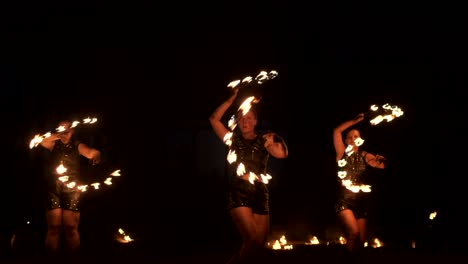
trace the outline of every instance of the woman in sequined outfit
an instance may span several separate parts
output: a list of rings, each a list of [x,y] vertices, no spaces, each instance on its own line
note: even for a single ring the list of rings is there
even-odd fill
[[[335,147],[338,173],[338,179],[340,182],[340,189],[338,198],[335,204],[335,210],[339,221],[343,226],[346,233],[347,243],[347,251],[356,257],[363,247],[366,239],[366,224],[367,212],[366,204],[368,195],[371,190],[369,185],[366,185],[363,177],[370,167],[381,169],[385,169],[384,157],[359,150],[359,145],[363,142],[357,129],[351,127],[362,121],[365,115],[361,113],[351,120],[346,121],[334,128],[333,135],[334,149]],[[344,133],[345,139],[341,138]]]
[[[67,121],[61,121],[58,128],[60,132],[53,133],[41,142],[41,146],[49,150],[51,154],[50,170],[46,200],[46,211],[47,229],[45,241],[46,254],[55,258],[58,254],[61,232],[64,232],[66,251],[71,256],[76,257],[79,252],[80,244],[80,236],[78,228],[80,217],[80,205],[81,191],[76,188],[80,183],[80,155],[85,157],[90,160],[93,165],[100,162],[101,152],[77,140],[73,137],[74,129],[71,122]],[[61,175],[58,172],[57,167],[63,165],[67,170]],[[74,182],[76,183],[75,187],[69,184]],[[66,175],[64,178],[60,176]]]
[[[257,116],[255,111],[251,109],[244,115],[241,110],[237,114],[237,126],[231,137],[231,151],[235,151],[238,159],[230,165],[236,168],[241,162],[245,167],[245,172],[238,176],[231,176],[230,182],[227,194],[229,213],[243,240],[243,244],[240,250],[230,261],[235,262],[244,263],[244,261],[249,261],[264,249],[269,230],[269,195],[266,183],[260,179],[252,180],[250,172],[252,172],[256,175],[267,174],[267,165],[270,156],[280,159],[286,158],[288,154],[287,146],[282,138],[273,132],[261,133],[256,129],[257,121]],[[215,133],[220,139],[224,141],[227,134],[232,132],[223,124],[221,120],[225,113],[233,103],[238,93],[238,89],[234,89],[230,97],[217,108],[212,114],[209,119],[211,125]]]

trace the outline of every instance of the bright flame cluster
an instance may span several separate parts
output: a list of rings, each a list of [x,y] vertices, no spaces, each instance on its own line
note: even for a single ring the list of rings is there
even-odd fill
[[[370,244],[367,240],[364,244],[364,247],[369,247],[369,246],[373,248],[378,248],[384,246],[384,243],[380,240],[378,238],[374,238],[371,242]]]
[[[246,77],[241,80],[235,80],[230,82],[227,86],[231,88],[234,88],[240,85],[251,83],[255,78],[255,81],[259,84],[261,84],[268,80],[275,78],[278,74],[279,73],[273,70],[269,72],[263,71],[262,71],[254,78],[253,79],[250,75]]]
[[[48,132],[42,135],[38,134],[37,133],[34,137],[30,142],[29,147],[31,149],[39,145],[43,140],[43,139],[47,138],[51,136],[51,132]],[[89,117],[84,119],[83,118],[82,122],[78,121],[73,121],[71,127],[72,128],[73,128],[77,126],[80,124],[93,124],[97,122],[97,118],[92,118]],[[58,133],[65,131],[65,127],[64,126],[60,126],[55,129]]]
[[[228,126],[231,131],[227,133],[223,139],[223,141],[229,148],[232,144],[233,131],[237,125],[237,121],[236,114],[231,116],[228,122]],[[251,108],[254,103],[258,103],[259,99],[255,98],[254,96],[250,96],[242,102],[237,112],[242,111],[242,115],[245,115]],[[261,84],[268,80],[275,78],[279,74],[275,71],[271,71],[268,73],[265,71],[261,71],[255,79],[258,84]],[[257,175],[253,172],[249,172],[249,181],[252,185],[256,179],[257,179],[267,184],[272,177],[271,175],[267,174],[263,174]],[[252,77],[248,76],[240,80],[236,80],[229,83],[227,87],[233,88],[238,87],[239,84],[250,83],[253,79]],[[237,155],[234,150],[230,149],[227,156],[227,161],[231,164],[237,160]],[[243,163],[240,163],[237,168],[236,173],[239,176],[244,176],[247,172]]]
[[[370,108],[371,112],[376,112],[377,115],[370,120],[370,124],[372,125],[376,125],[380,123],[385,120],[385,121],[389,122],[393,120],[398,117],[402,116],[403,115],[403,111],[398,107],[397,106],[393,106],[387,103],[388,104],[385,104],[380,107],[376,105],[372,105]]]
[[[271,240],[271,242],[267,242],[267,247],[268,247],[274,250],[290,250],[294,249],[294,245],[303,245],[301,244],[313,246],[320,245],[326,245],[335,244],[346,245],[348,242],[346,238],[342,235],[334,239],[327,241],[324,240],[320,241],[316,236],[312,236],[307,242],[299,241],[291,242],[287,240],[285,235],[282,235],[279,239]],[[383,247],[384,244],[379,238],[375,237],[368,241],[367,239],[364,243],[364,247],[369,247],[376,248]]]
[[[118,234],[115,235],[115,238],[117,242],[122,243],[129,243],[135,240],[129,236],[131,235],[126,234],[126,232],[121,228],[118,229]]]
[[[341,180],[343,186],[347,188],[349,190],[355,193],[362,191],[363,192],[371,192],[371,186],[362,184],[360,185],[355,185],[351,180],[347,179],[345,179],[347,175],[347,174],[346,170],[339,170],[338,172],[338,176]],[[345,151],[345,155],[349,156],[354,153],[352,145],[348,145]],[[356,138],[354,142],[356,146],[361,146],[364,142],[365,141],[361,138]],[[345,159],[343,158],[337,162],[339,167],[345,167],[347,163]]]
[[[318,238],[316,237],[318,236],[313,236],[309,241],[304,244],[309,245],[316,245],[320,244],[320,242]]]
[[[99,182],[83,185],[77,185],[77,183],[73,181],[69,182],[69,176],[62,174],[66,173],[67,169],[63,164],[61,164],[56,168],[56,172],[60,175],[62,175],[58,177],[58,179],[63,182],[68,184],[65,185],[70,189],[75,188],[83,192],[87,191],[89,186],[91,186],[96,190],[100,189],[101,183]],[[112,185],[112,181],[113,177],[117,177],[121,176],[120,171],[121,170],[116,170],[109,175],[112,177],[107,177],[102,183],[106,185]]]
[[[287,240],[285,236],[286,235],[282,235],[279,240],[275,240],[275,241],[271,246],[272,249],[277,250],[283,249],[284,250],[289,250],[293,249],[293,245],[292,244],[288,244]]]

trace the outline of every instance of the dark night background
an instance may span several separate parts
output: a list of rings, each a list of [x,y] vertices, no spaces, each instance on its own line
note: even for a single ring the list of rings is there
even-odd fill
[[[95,168],[83,167],[89,177],[99,177],[99,173],[115,168],[123,170],[113,186],[89,192],[84,202],[81,225],[83,246],[107,241],[118,227],[123,227],[149,252],[156,247],[164,254],[194,254],[209,248],[222,251],[236,243],[237,235],[222,204],[225,175],[225,147],[214,135],[208,123],[209,114],[228,96],[227,84],[233,80],[256,75],[262,70],[276,70],[279,76],[261,86],[260,118],[262,128],[276,130],[288,142],[290,155],[286,160],[272,160],[271,205],[272,236],[283,233],[299,240],[312,233],[324,239],[338,229],[331,210],[335,176],[332,131],[337,124],[367,110],[370,105],[387,103],[399,106],[405,114],[390,123],[377,126],[361,125],[364,148],[386,156],[389,161],[388,170],[373,179],[373,202],[370,232],[392,246],[407,247],[413,238],[442,247],[461,248],[466,247],[466,219],[461,208],[466,202],[461,171],[458,167],[464,156],[456,159],[454,151],[464,151],[454,140],[467,140],[451,127],[460,127],[465,119],[460,120],[466,66],[462,50],[463,20],[455,8],[382,2],[378,4],[324,3],[298,7],[287,3],[214,5],[201,3],[165,5],[144,1],[128,3],[83,2],[52,4],[39,2],[26,5],[12,4],[3,8],[0,84],[3,92],[1,110],[2,122],[2,216],[0,224],[2,234],[9,234],[31,219],[34,229],[41,233],[45,230],[39,192],[41,184],[43,154],[40,148],[29,149],[28,145],[34,134],[51,131],[62,116],[96,117],[100,120],[94,127],[82,127],[78,132],[89,144],[104,151],[104,163]],[[434,223],[427,219],[431,211],[439,212]]]

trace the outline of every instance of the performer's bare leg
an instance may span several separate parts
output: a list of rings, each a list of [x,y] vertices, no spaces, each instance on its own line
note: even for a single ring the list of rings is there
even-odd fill
[[[59,263],[60,244],[60,240],[62,224],[62,209],[60,208],[50,209],[46,214],[47,226],[45,241],[45,253],[48,259],[52,263]]]
[[[352,211],[348,209],[346,209],[338,213],[338,217],[345,230],[347,242],[346,245],[347,252],[350,253],[350,257],[358,257],[361,252],[363,248],[366,237],[365,228],[366,224],[366,220],[362,218],[362,219],[357,220],[354,215]]]
[[[63,223],[65,240],[66,252],[66,257],[68,258],[67,262],[79,261],[80,253],[80,236],[78,228],[80,217],[80,212],[73,211],[69,210],[63,210]]]
[[[253,258],[258,254],[264,249],[266,239],[268,234],[269,226],[269,215],[263,215],[253,214],[251,208],[245,207],[239,207],[231,210],[231,216],[243,239],[243,243],[238,255],[237,261],[240,261],[237,263],[246,263]],[[235,263],[236,258],[232,258],[230,263]]]

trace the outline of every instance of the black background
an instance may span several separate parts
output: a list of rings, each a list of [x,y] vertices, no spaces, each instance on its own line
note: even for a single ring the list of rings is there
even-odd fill
[[[275,130],[287,140],[290,156],[285,160],[272,160],[271,204],[272,238],[282,233],[299,240],[312,233],[327,239],[338,232],[331,209],[334,186],[334,154],[331,135],[334,126],[368,109],[370,105],[387,103],[400,107],[405,115],[389,123],[375,126],[360,125],[367,150],[387,156],[390,168],[373,180],[374,195],[370,228],[372,234],[396,245],[406,246],[416,237],[436,233],[439,243],[454,246],[466,243],[461,237],[466,233],[460,207],[465,204],[461,158],[455,158],[465,138],[458,128],[463,124],[462,99],[464,56],[462,49],[463,19],[455,7],[431,6],[427,4],[383,2],[368,4],[320,3],[305,7],[285,3],[253,4],[158,4],[148,1],[125,3],[98,2],[10,4],[4,7],[0,80],[3,93],[0,107],[2,119],[2,211],[2,230],[8,234],[29,219],[41,233],[45,228],[39,193],[41,183],[43,154],[40,148],[29,149],[28,144],[34,135],[52,130],[62,117],[97,117],[99,122],[94,126],[80,128],[79,135],[91,145],[104,151],[104,163],[97,167],[85,166],[85,172],[91,180],[115,168],[123,170],[113,186],[89,193],[85,199],[81,226],[83,240],[91,243],[106,239],[118,226],[123,226],[146,247],[157,245],[166,253],[189,254],[208,245],[222,250],[237,237],[222,203],[225,174],[225,148],[213,134],[208,122],[209,115],[230,94],[227,85],[230,81],[256,75],[263,70],[276,70],[279,76],[261,85],[260,119],[262,128]],[[428,221],[429,212],[439,212],[435,222]],[[204,243],[189,244],[195,237]]]

